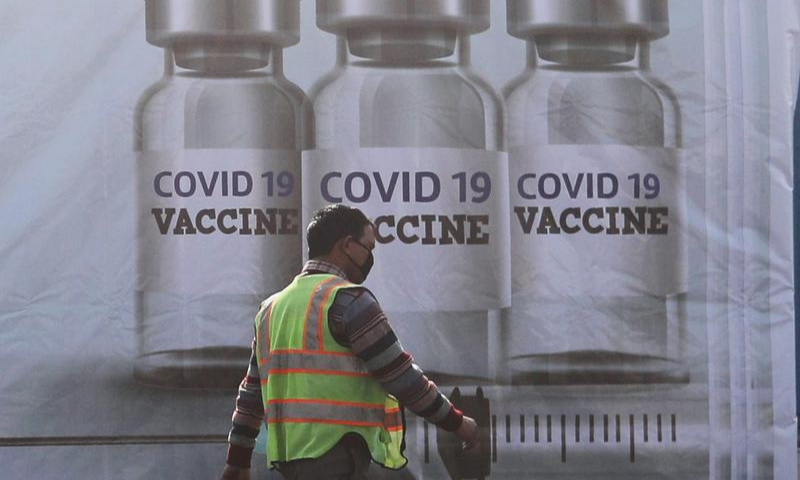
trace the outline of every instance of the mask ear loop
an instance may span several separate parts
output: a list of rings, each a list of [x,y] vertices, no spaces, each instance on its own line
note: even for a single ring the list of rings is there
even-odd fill
[[[358,268],[362,275],[365,279],[367,275],[364,271],[364,266],[358,264],[345,250],[345,256]],[[359,242],[354,240],[353,241],[362,248],[366,250],[369,254],[371,254],[371,250]]]

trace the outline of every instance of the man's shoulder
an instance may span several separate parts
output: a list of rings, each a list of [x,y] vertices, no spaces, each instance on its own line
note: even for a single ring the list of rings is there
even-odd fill
[[[277,297],[281,295],[282,291],[279,291],[274,293],[262,301],[259,306],[259,310],[265,310],[271,306],[273,304]]]
[[[373,302],[377,303],[377,300],[373,293],[367,288],[361,285],[351,284],[342,287],[337,291],[334,302],[340,306],[346,308],[357,302],[359,303],[364,302],[369,303]]]
[[[382,310],[376,298],[370,290],[360,285],[340,289],[337,293],[333,303],[328,313],[329,324],[334,337],[344,345],[349,346],[346,332],[352,332],[361,328],[372,319],[381,315]]]
[[[382,309],[375,295],[367,288],[360,285],[355,285],[357,286],[340,289],[335,298],[329,315],[348,322],[359,319],[366,316],[372,318],[382,313]]]

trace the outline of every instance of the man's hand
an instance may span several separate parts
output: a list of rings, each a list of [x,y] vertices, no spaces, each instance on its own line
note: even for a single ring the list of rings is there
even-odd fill
[[[464,416],[460,428],[455,432],[464,442],[463,446],[466,451],[474,448],[480,444],[479,431],[476,421],[470,417]]]
[[[250,468],[245,468],[237,467],[230,465],[226,464],[222,474],[219,480],[250,480]]]

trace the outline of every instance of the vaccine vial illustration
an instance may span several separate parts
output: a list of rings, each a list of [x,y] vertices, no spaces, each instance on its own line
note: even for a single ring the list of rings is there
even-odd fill
[[[165,75],[142,94],[137,108],[136,133],[138,208],[136,241],[138,261],[137,311],[139,354],[134,367],[135,378],[148,384],[195,388],[231,387],[239,381],[249,356],[254,316],[259,302],[288,283],[301,266],[300,152],[311,140],[311,107],[303,92],[283,76],[282,49],[299,42],[299,0],[146,0],[147,42],[164,49]]]
[[[502,112],[500,98],[470,66],[470,37],[489,28],[489,0],[408,2],[396,0],[374,2],[318,0],[317,26],[337,36],[337,66],[317,83],[310,92],[316,119],[315,150],[303,153],[303,216],[328,203],[345,203],[362,209],[375,221],[378,245],[374,268],[365,285],[375,292],[402,342],[411,347],[418,363],[439,383],[484,382],[490,377],[491,324],[499,320],[498,309],[508,304],[510,289],[507,194],[507,159],[502,146]]]
[[[511,204],[512,307],[502,313],[508,367],[516,384],[665,383],[688,381],[688,371],[682,359],[687,283],[685,178],[682,156],[679,105],[670,88],[650,74],[650,45],[669,34],[668,1],[596,0],[569,2],[558,0],[508,0],[508,32],[527,42],[527,69],[506,87]]]

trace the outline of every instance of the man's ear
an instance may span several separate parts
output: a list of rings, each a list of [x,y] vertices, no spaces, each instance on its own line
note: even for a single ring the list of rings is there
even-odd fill
[[[343,251],[352,239],[352,235],[348,235],[346,236],[341,238],[334,244],[334,248],[341,248]]]

